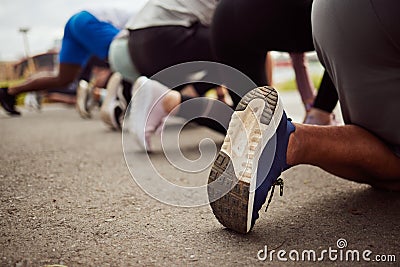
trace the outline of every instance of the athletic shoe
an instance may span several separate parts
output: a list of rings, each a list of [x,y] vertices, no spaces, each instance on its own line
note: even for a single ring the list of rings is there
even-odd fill
[[[24,104],[26,108],[31,110],[40,111],[41,109],[41,105],[42,99],[41,95],[37,92],[28,92],[25,96],[24,100]]]
[[[122,129],[122,124],[127,105],[127,101],[123,95],[123,88],[122,81],[123,79],[120,73],[116,72],[110,78],[107,84],[106,89],[107,94],[101,106],[100,113],[101,118],[103,122],[112,128],[118,130]]]
[[[21,115],[21,113],[15,109],[16,101],[16,96],[8,94],[8,89],[7,87],[5,88],[0,88],[0,102],[1,106],[5,109],[8,114],[12,116],[17,116]]]
[[[216,217],[222,225],[240,233],[246,233],[250,231],[258,217],[258,213],[265,201],[269,190],[277,185],[281,185],[281,194],[283,189],[283,181],[279,177],[282,172],[290,167],[286,162],[286,154],[289,136],[295,129],[294,125],[287,118],[276,90],[270,87],[260,87],[249,92],[241,100],[232,116],[226,136],[220,152],[215,161],[209,176],[208,194],[212,209]],[[274,190],[271,190],[271,198]]]
[[[84,80],[80,80],[77,89],[77,91],[76,108],[81,117],[85,119],[91,118],[91,110],[92,110],[94,106],[93,91],[93,84],[88,82]]]
[[[149,152],[152,150],[151,143],[151,136],[156,132],[161,131],[161,128],[163,121],[168,115],[165,111],[162,104],[162,98],[169,90],[167,87],[158,82],[142,76],[137,79],[134,85],[132,101],[130,112],[130,124],[129,129],[134,135],[137,142],[141,148]]]

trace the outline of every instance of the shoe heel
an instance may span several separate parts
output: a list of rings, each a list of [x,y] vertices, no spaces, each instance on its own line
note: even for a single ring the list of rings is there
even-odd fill
[[[247,222],[249,190],[249,184],[242,181],[239,181],[235,174],[232,163],[228,155],[223,152],[220,152],[213,166],[209,176],[208,185],[208,194],[213,213],[219,222],[226,227],[243,234],[247,233]]]
[[[264,99],[266,103],[269,108],[264,108],[264,110],[261,119],[261,123],[268,125],[269,125],[277,105],[278,101],[278,94],[277,92],[274,88],[266,86],[264,87],[259,87],[256,89],[251,91],[243,97],[241,101],[239,103],[236,109],[236,111],[242,111],[246,109],[249,103],[253,100],[258,98],[263,99]]]

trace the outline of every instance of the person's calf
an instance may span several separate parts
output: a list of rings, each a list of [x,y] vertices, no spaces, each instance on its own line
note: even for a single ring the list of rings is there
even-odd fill
[[[290,136],[287,154],[287,162],[289,165],[310,164],[321,168],[328,172],[348,180],[363,183],[370,184],[377,187],[393,190],[398,189],[398,182],[400,182],[400,159],[389,149],[385,143],[364,129],[355,125],[337,126],[315,126],[300,124],[295,124],[297,130]]]

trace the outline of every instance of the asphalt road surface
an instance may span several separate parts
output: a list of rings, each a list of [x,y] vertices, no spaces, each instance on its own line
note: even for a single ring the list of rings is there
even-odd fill
[[[175,166],[157,150],[149,156],[128,142],[125,152],[129,160],[125,161],[120,132],[111,131],[99,120],[98,111],[92,120],[82,120],[73,108],[60,105],[46,105],[41,113],[25,110],[21,118],[11,118],[0,112],[0,266],[43,266],[48,265],[87,266],[230,266],[294,265],[310,266],[314,250],[316,254],[314,265],[328,265],[341,266],[354,264],[351,253],[359,253],[359,266],[374,266],[378,260],[394,261],[393,266],[400,263],[400,194],[378,191],[367,186],[343,180],[312,166],[297,166],[284,173],[285,185],[283,197],[276,194],[267,212],[261,212],[261,217],[250,234],[240,235],[225,229],[216,220],[209,205],[194,207],[180,207],[164,203],[180,199],[183,195],[165,192],[151,174],[145,162],[150,160],[157,172],[173,183],[186,187],[202,186],[208,178],[209,166],[198,172],[182,171],[180,166]],[[201,155],[198,149],[199,140],[208,137],[221,145],[223,136],[203,128],[190,126],[182,131],[180,142],[184,156],[194,161]],[[297,94],[283,94],[288,113],[298,121],[303,117]],[[127,162],[135,179],[149,186],[154,186],[164,199],[157,199],[145,193],[131,175]],[[211,153],[215,147],[206,142],[203,148]],[[172,131],[176,125],[171,125],[165,132]],[[195,161],[201,167],[206,163]]]

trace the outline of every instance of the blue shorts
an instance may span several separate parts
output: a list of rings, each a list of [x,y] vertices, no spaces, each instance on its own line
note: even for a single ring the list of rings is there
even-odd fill
[[[108,54],[109,47],[113,39],[118,33],[120,30],[115,27],[111,24],[106,22],[100,21],[93,15],[86,11],[81,11],[71,17],[65,26],[64,31],[64,37],[63,37],[61,50],[59,55],[60,63],[65,63],[76,64],[84,66],[90,56],[94,55],[102,59],[106,59]]]

